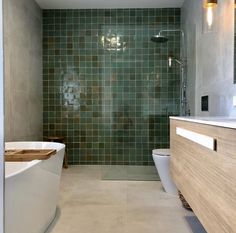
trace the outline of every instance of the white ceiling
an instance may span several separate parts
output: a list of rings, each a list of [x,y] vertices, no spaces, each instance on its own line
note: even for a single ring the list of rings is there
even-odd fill
[[[185,0],[36,0],[40,7],[44,9],[97,9],[118,8],[170,8],[181,7],[184,1]]]

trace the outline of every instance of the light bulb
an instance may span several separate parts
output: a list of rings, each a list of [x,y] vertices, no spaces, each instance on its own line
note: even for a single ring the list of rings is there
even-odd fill
[[[213,11],[212,7],[208,7],[207,10],[207,23],[209,28],[211,28],[213,23]]]

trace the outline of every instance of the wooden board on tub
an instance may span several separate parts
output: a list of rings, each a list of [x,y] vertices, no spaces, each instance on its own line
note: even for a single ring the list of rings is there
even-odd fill
[[[11,149],[12,150],[6,150],[5,153],[5,161],[8,162],[20,162],[36,160],[45,160],[49,159],[52,155],[55,155],[57,151],[54,149],[19,149],[15,150]]]

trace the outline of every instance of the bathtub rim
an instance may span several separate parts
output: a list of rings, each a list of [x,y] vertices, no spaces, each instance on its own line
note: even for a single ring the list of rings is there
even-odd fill
[[[57,142],[41,141],[8,141],[10,142],[5,142],[5,149],[9,149],[7,148],[7,144],[19,143],[20,144],[32,143],[33,145],[33,143],[38,144],[51,144],[56,145],[59,147],[57,148],[52,148],[55,149],[58,151],[64,148],[65,148],[65,144]],[[29,149],[33,149],[31,146]],[[42,147],[41,149],[43,149]]]

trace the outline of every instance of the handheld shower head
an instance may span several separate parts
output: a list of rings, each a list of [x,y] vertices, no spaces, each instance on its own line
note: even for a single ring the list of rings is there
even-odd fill
[[[175,57],[171,55],[169,55],[168,60],[168,67],[171,68],[172,67],[174,63],[176,63],[180,66],[182,67],[186,66],[186,62],[183,58],[183,61],[182,59],[178,59]]]
[[[172,66],[172,62],[173,58],[174,57],[170,56],[168,58],[168,67],[171,68]]]

